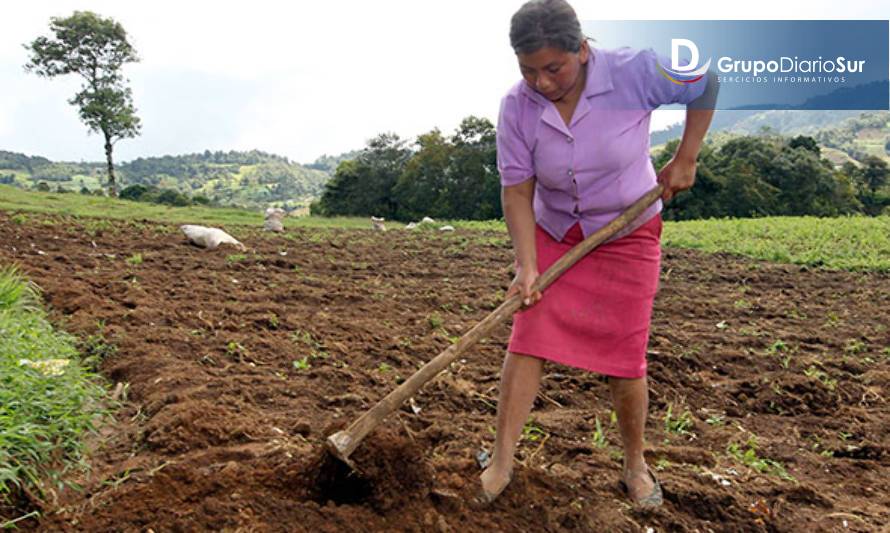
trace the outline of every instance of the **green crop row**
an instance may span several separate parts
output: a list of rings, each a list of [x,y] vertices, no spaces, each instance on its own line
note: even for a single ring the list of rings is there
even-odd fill
[[[17,516],[5,516],[12,509],[22,512],[14,505],[20,494],[27,493],[43,499],[48,497],[48,491],[63,488],[65,474],[73,469],[85,467],[83,456],[83,438],[107,407],[101,407],[107,391],[99,377],[86,368],[79,356],[72,336],[53,329],[46,319],[37,287],[26,281],[15,269],[3,268],[0,272],[0,529],[17,521]]]

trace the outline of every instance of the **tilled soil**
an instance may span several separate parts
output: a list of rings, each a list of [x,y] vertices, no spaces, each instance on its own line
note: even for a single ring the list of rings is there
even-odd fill
[[[665,488],[665,506],[653,512],[633,509],[615,486],[621,470],[620,437],[612,421],[608,383],[600,376],[548,363],[539,397],[518,452],[515,481],[489,509],[477,510],[470,502],[478,486],[477,452],[492,447],[499,373],[511,324],[503,324],[370,435],[353,456],[362,474],[343,469],[322,451],[326,436],[349,423],[500,304],[511,277],[512,251],[504,233],[460,230],[453,233],[299,229],[275,236],[235,227],[231,232],[251,247],[242,257],[231,247],[208,252],[189,245],[174,225],[96,220],[28,214],[26,223],[0,212],[0,264],[17,264],[43,289],[52,322],[96,346],[116,346],[100,367],[112,386],[122,382],[124,404],[91,442],[91,474],[77,479],[83,491],[65,489],[45,503],[41,522],[23,522],[25,529],[103,531],[492,531],[741,531],[876,531],[890,522],[890,330],[890,275],[816,270],[686,250],[665,249],[649,350],[650,409],[647,458]]]

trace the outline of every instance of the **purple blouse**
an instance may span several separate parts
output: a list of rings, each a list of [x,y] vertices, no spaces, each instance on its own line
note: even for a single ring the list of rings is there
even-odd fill
[[[586,85],[568,127],[553,103],[521,80],[510,89],[501,102],[497,128],[497,160],[502,186],[512,186],[535,177],[534,209],[536,222],[558,242],[576,222],[580,222],[585,238],[605,225],[657,184],[656,173],[651,161],[649,127],[651,111],[664,104],[678,103],[687,104],[703,94],[707,84],[707,76],[690,84],[681,84],[670,80],[659,71],[657,62],[670,69],[670,59],[651,51],[626,48],[610,50],[592,48],[587,67]],[[609,240],[613,240],[631,232],[662,210],[662,203],[659,199],[635,221]]]

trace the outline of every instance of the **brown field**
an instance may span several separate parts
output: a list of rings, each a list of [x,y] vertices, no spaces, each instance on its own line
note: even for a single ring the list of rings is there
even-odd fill
[[[83,338],[99,335],[118,349],[101,367],[110,384],[127,383],[124,405],[92,441],[91,474],[78,480],[84,491],[63,490],[56,501],[45,502],[41,522],[24,523],[25,529],[103,531],[646,531],[877,531],[890,521],[890,275],[819,271],[814,269],[666,248],[650,343],[650,410],[647,457],[664,485],[666,502],[662,509],[646,513],[633,510],[616,489],[621,452],[606,383],[596,375],[550,364],[519,452],[516,480],[490,509],[476,512],[468,502],[477,488],[476,453],[492,444],[499,369],[510,330],[506,323],[415,397],[416,413],[407,406],[367,439],[354,456],[365,474],[351,477],[328,468],[320,449],[327,434],[343,427],[500,304],[511,277],[512,252],[503,233],[460,230],[453,234],[299,229],[278,237],[241,229],[232,232],[252,249],[242,257],[227,248],[209,252],[189,246],[174,225],[112,222],[97,224],[41,214],[20,225],[0,212],[0,264],[17,264],[43,289],[53,323]],[[603,432],[595,438],[597,417]]]

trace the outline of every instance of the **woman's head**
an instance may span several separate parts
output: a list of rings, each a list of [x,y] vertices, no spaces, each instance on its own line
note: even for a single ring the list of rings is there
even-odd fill
[[[511,46],[517,54],[529,54],[546,47],[551,47],[567,52],[579,52],[581,45],[585,38],[574,10],[565,0],[531,0],[523,5],[513,16],[511,20],[510,35]]]
[[[531,87],[551,100],[557,101],[583,88],[584,72],[583,66],[588,62],[589,49],[574,10],[565,0],[531,0],[522,6],[511,18],[510,37],[511,45],[516,53],[522,75]]]

